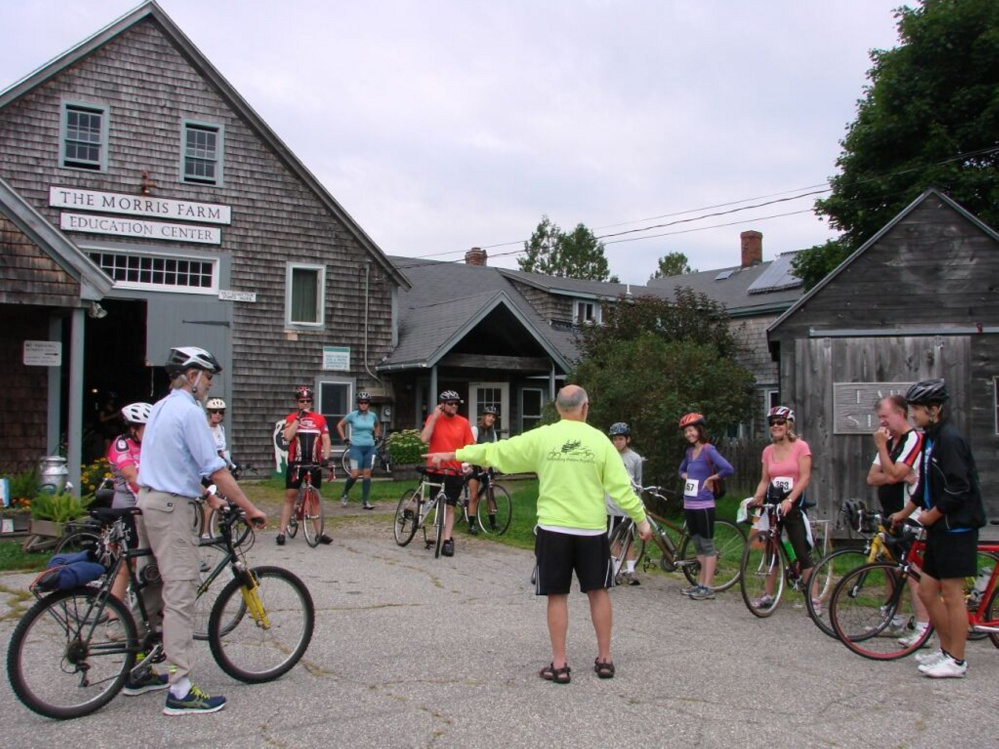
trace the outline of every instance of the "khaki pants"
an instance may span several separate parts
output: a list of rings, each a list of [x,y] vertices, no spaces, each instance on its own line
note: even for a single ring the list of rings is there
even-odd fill
[[[142,515],[136,517],[140,548],[151,548],[157,564],[161,582],[147,585],[143,592],[143,601],[150,618],[155,622],[162,603],[163,615],[163,640],[164,650],[170,665],[170,684],[190,676],[194,658],[193,624],[199,576],[198,541],[194,532],[195,513],[199,511],[195,501],[189,498],[142,488],[139,494],[137,505],[142,511]]]

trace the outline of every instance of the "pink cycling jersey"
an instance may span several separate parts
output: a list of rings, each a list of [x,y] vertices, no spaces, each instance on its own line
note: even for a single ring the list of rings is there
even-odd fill
[[[114,478],[115,492],[136,494],[138,490],[138,485],[129,485],[121,473],[121,469],[133,465],[137,473],[139,466],[139,460],[141,448],[141,443],[137,442],[128,436],[123,435],[116,438],[109,447],[107,458],[110,464]]]

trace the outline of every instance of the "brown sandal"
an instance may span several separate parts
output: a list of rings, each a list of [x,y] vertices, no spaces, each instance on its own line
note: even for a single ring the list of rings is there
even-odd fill
[[[556,684],[568,684],[571,680],[570,674],[571,670],[568,664],[561,668],[555,669],[553,662],[539,670],[539,676],[547,681],[551,681]]]
[[[615,667],[612,661],[602,662],[597,659],[595,659],[594,670],[600,679],[610,679],[614,677],[615,673]]]

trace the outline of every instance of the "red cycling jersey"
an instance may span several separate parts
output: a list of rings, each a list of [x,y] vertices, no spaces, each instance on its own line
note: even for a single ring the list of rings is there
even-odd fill
[[[320,414],[309,411],[299,419],[298,432],[288,445],[288,459],[289,465],[299,463],[320,463],[322,459],[322,436],[329,434],[328,426],[324,417]],[[299,411],[287,415],[285,423],[286,427],[299,418]]]

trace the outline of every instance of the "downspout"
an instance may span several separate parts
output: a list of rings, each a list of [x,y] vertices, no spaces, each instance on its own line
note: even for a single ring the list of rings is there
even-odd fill
[[[368,259],[365,265],[365,296],[364,319],[364,352],[363,357],[365,370],[370,377],[381,385],[385,385],[370,368],[368,354],[369,312],[370,302],[370,272],[372,261]]]

